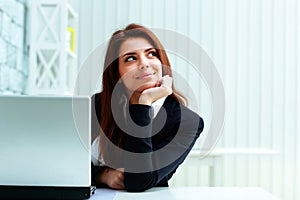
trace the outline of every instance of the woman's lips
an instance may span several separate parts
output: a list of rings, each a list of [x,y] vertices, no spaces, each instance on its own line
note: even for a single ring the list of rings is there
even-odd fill
[[[154,73],[146,73],[144,74],[143,74],[137,77],[137,79],[146,79],[151,77]]]

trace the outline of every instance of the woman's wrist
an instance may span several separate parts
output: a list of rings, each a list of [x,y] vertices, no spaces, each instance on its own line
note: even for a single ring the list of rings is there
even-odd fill
[[[147,105],[151,106],[152,105],[152,101],[144,95],[141,95],[139,99],[138,105],[139,104]]]
[[[130,98],[130,104],[140,104],[147,105],[151,106],[152,103],[150,99],[149,101],[149,98],[144,95],[140,93],[133,93],[131,97]]]
[[[105,169],[99,173],[98,174],[96,180],[98,183],[99,184],[107,184],[107,176],[109,169],[110,168],[107,168]]]

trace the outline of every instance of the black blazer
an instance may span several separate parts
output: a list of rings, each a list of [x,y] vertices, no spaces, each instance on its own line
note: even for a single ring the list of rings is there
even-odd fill
[[[124,183],[126,191],[143,191],[152,187],[159,186],[168,186],[168,181],[175,172],[178,167],[185,159],[203,130],[204,126],[204,122],[200,116],[186,107],[181,105],[172,97],[168,95],[162,107],[155,118],[152,118],[153,109],[151,106],[136,104],[127,105],[129,114],[134,123],[140,127],[144,127],[141,129],[134,129],[132,125],[128,125],[125,131],[127,133],[138,133],[142,137],[136,137],[130,134],[126,134],[126,142],[123,148],[127,151],[138,153],[149,153],[139,158],[134,158],[125,154],[122,159],[119,159],[125,169],[124,176]],[[99,123],[101,119],[100,107],[101,103],[100,95],[99,93],[92,96],[92,141],[99,135]],[[92,165],[92,182],[95,186],[95,177],[104,170],[108,166],[96,166]],[[141,172],[135,173],[129,170],[129,173],[126,169],[132,167],[132,161],[138,169],[147,168],[146,172]],[[105,185],[96,185],[98,187],[102,187]]]

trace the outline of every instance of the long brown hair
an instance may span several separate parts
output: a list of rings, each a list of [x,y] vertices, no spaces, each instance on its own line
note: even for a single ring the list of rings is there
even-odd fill
[[[158,39],[153,32],[143,26],[135,24],[130,24],[124,29],[114,32],[109,42],[104,63],[102,82],[102,92],[100,93],[101,105],[100,104],[101,112],[101,120],[100,125],[102,129],[100,136],[104,133],[107,138],[117,146],[122,148],[126,139],[126,135],[117,125],[112,112],[111,108],[112,94],[114,89],[120,78],[118,67],[118,63],[119,49],[123,42],[129,38],[136,38],[141,37],[147,40],[156,49],[158,58],[160,60],[163,67],[163,75],[168,75],[172,78],[172,71],[170,65],[170,63],[164,48]],[[173,83],[172,88],[174,92],[170,95],[181,104],[186,106],[187,102],[187,98],[176,90]],[[108,147],[106,140],[100,138],[100,157],[104,158],[104,162],[107,155]]]

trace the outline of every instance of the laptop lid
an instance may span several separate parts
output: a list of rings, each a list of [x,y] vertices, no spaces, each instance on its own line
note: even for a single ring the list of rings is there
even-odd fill
[[[0,193],[7,192],[11,189],[17,193],[20,188],[23,190],[18,192],[24,194],[24,189],[30,189],[32,194],[37,190],[43,189],[45,196],[58,197],[62,197],[62,195],[73,195],[74,190],[79,191],[78,198],[89,197],[89,194],[81,194],[83,190],[86,193],[90,193],[91,180],[90,173],[91,168],[90,149],[90,99],[87,97],[51,97],[29,96],[0,96],[0,158],[1,162],[0,169],[0,186],[3,190]],[[45,188],[51,189],[45,193]],[[39,191],[39,197],[44,194]]]

